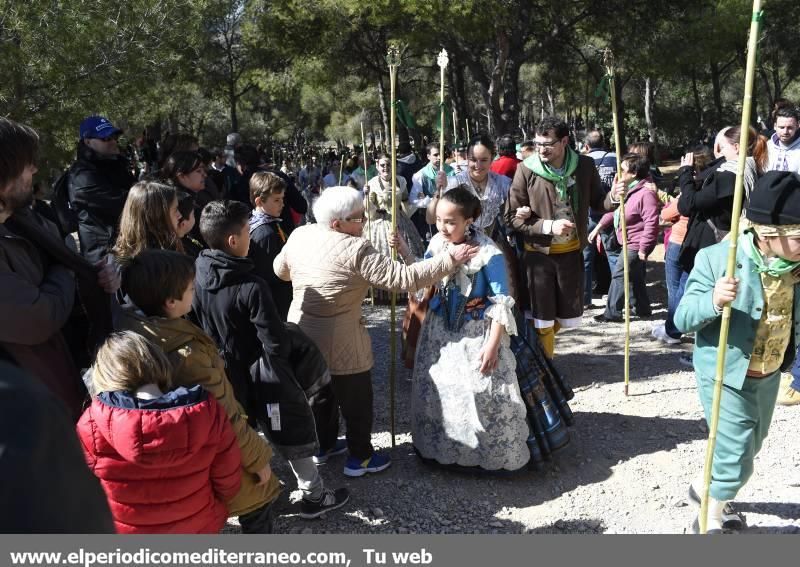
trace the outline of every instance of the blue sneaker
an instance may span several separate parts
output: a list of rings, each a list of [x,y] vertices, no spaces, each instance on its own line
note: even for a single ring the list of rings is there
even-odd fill
[[[342,438],[339,438],[331,449],[324,452],[320,452],[312,457],[313,462],[316,464],[323,464],[327,462],[330,457],[346,453],[348,448],[346,439]]]
[[[388,456],[375,451],[370,458],[365,460],[361,461],[356,458],[351,456],[347,458],[343,471],[346,476],[355,477],[359,477],[369,473],[374,473],[382,471],[388,468],[391,464],[391,458]]]

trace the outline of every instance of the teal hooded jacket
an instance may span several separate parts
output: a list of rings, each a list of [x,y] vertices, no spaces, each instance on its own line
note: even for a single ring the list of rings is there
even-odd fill
[[[693,360],[695,371],[713,379],[716,373],[716,362],[722,316],[716,312],[712,299],[714,285],[718,279],[725,276],[730,242],[724,241],[699,251],[695,259],[695,264],[687,282],[684,294],[674,316],[674,323],[681,332],[696,332]],[[756,331],[764,309],[764,294],[760,276],[746,250],[747,242],[740,237],[737,248],[736,275],[739,280],[737,296],[733,302],[726,354],[724,384],[739,390],[744,384],[756,335]],[[786,313],[793,330],[781,367],[786,370],[795,359],[795,349],[800,343],[800,285],[795,284],[793,313]]]

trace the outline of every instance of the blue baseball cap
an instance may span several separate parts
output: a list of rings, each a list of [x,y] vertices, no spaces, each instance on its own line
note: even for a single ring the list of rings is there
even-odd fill
[[[85,118],[81,123],[79,129],[79,135],[81,139],[86,138],[109,138],[117,134],[122,133],[122,130],[117,128],[105,117],[95,115]]]

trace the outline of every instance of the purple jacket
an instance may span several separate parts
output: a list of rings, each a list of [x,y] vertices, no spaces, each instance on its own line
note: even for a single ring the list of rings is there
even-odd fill
[[[659,228],[659,215],[661,204],[655,192],[645,186],[652,179],[648,178],[641,181],[632,189],[628,192],[625,202],[625,215],[628,244],[633,250],[644,251],[649,255],[656,247]],[[599,223],[602,228],[613,224],[614,213],[610,212],[603,216]],[[617,228],[617,238],[621,243],[622,239],[621,230]]]

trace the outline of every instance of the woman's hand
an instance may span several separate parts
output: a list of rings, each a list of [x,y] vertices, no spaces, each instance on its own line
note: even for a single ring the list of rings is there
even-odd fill
[[[467,262],[478,254],[480,247],[476,245],[464,243],[453,247],[449,251],[451,256],[456,264],[462,264]]]
[[[589,241],[592,242],[596,239],[599,234],[601,228],[600,225],[598,225],[589,233],[588,238]]]
[[[518,207],[515,213],[515,217],[521,220],[526,220],[531,217],[532,212],[529,206],[525,206],[523,207]]]
[[[621,181],[615,181],[612,187],[612,197],[615,201],[619,202],[624,196],[626,192],[626,184]]]
[[[490,339],[481,349],[479,353],[480,369],[480,373],[487,375],[492,373],[497,367],[499,359],[499,341],[493,341]]]
[[[390,247],[396,249],[401,258],[405,258],[410,255],[410,250],[407,244],[403,238],[397,232],[393,232],[388,238],[388,243]]]
[[[680,162],[680,167],[688,166],[693,168],[694,159],[693,152],[688,152],[683,156],[681,157]]]

